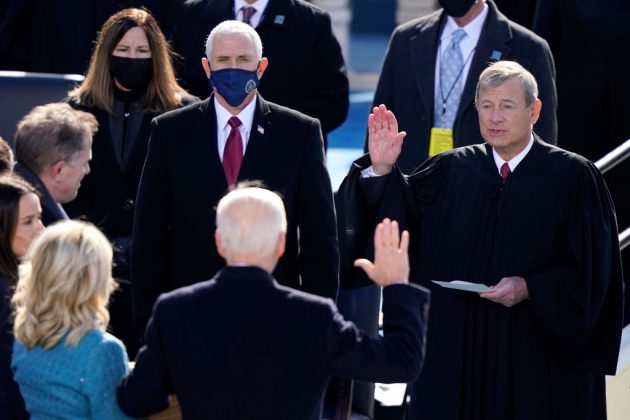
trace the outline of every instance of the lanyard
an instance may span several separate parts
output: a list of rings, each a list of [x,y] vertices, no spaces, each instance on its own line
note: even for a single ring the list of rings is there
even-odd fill
[[[441,71],[439,71],[439,88],[440,96],[442,100],[442,115],[445,115],[447,102],[457,83],[463,72],[463,71],[475,50],[476,46],[470,51],[467,57],[460,69],[447,94],[445,98],[444,96],[442,86]],[[441,50],[441,39],[438,49],[438,55],[440,58],[440,68],[441,66],[442,57]]]

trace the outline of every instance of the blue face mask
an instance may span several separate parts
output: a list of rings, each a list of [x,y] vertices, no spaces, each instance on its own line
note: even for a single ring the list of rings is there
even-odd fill
[[[208,83],[210,87],[218,92],[227,102],[230,106],[235,107],[241,104],[250,92],[259,86],[259,79],[257,75],[257,70],[251,71],[233,68],[229,68],[221,70],[212,71]]]

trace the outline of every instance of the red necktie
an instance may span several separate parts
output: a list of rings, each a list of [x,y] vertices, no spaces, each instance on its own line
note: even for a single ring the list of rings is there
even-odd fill
[[[231,128],[224,150],[223,159],[223,166],[228,186],[233,187],[236,183],[243,158],[243,149],[242,138],[239,129],[241,122],[238,118],[233,116],[227,121]]]
[[[251,26],[251,19],[254,14],[257,10],[253,7],[243,7],[241,8],[242,14],[242,21],[247,24]]]
[[[511,172],[510,168],[507,162],[503,164],[500,169],[500,174],[503,181],[504,184]]]

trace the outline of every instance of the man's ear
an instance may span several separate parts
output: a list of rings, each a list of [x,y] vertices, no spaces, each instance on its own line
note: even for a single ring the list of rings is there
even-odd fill
[[[274,253],[277,258],[279,258],[284,254],[286,246],[286,233],[280,233],[279,236],[277,244]]]
[[[542,107],[542,103],[540,99],[536,99],[532,105],[531,110],[530,119],[531,117],[531,124],[533,125],[538,121]]]
[[[215,232],[215,242],[217,249],[218,252],[221,257],[225,259],[225,254],[222,243],[220,233],[218,229],[216,229]]]
[[[201,61],[202,66],[206,74],[207,78],[210,78],[210,74],[211,72],[209,63],[206,57],[203,57]]]
[[[58,182],[60,179],[62,171],[65,165],[65,161],[61,160],[60,160],[51,165],[48,171],[51,180]]]
[[[268,65],[268,59],[265,57],[263,57],[260,61],[258,66],[257,73],[258,78],[261,79]]]

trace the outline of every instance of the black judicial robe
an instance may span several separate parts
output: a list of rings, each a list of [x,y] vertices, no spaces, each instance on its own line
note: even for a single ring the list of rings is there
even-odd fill
[[[367,155],[356,161],[342,185],[337,197],[342,273],[346,286],[363,282],[361,274],[351,267],[351,260],[363,255],[370,257],[370,237],[374,224],[385,216],[395,218],[411,231],[411,280],[432,290],[425,368],[413,386],[410,419],[477,419],[482,420],[537,419],[604,419],[606,415],[604,374],[615,374],[620,341],[622,320],[622,278],[614,207],[599,171],[586,159],[536,139],[532,148],[503,186],[489,144],[458,148],[428,160],[407,178],[397,168],[387,177],[361,179],[360,171],[371,164]],[[434,285],[430,280],[463,280],[493,285],[506,276],[524,276],[531,298],[510,308],[479,298],[478,294],[451,290]]]

